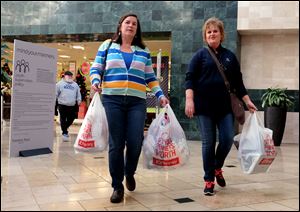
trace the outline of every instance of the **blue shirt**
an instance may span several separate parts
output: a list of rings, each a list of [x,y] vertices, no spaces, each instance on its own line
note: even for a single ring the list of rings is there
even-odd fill
[[[124,59],[124,61],[126,65],[127,69],[129,69],[132,62],[133,56],[134,53],[129,53],[121,51],[122,55]]]

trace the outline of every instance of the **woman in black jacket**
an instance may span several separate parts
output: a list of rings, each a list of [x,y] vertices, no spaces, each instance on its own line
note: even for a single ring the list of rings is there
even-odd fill
[[[209,52],[207,48],[200,48],[194,55],[190,62],[185,81],[186,97],[185,113],[190,118],[197,115],[198,126],[199,126],[202,143],[202,152],[205,184],[204,195],[214,195],[214,184],[215,176],[219,186],[224,187],[226,184],[222,174],[222,169],[225,159],[229,152],[233,143],[234,129],[234,118],[232,113],[230,96],[220,73],[215,62]],[[257,109],[248,95],[243,82],[239,63],[235,55],[229,50],[220,45],[224,39],[224,27],[223,22],[214,17],[207,20],[203,26],[203,39],[207,44],[210,49],[214,52],[217,58],[223,66],[225,70],[225,74],[230,84],[231,89],[234,89],[238,97],[242,99],[251,113]],[[219,138],[218,139],[219,143],[215,152],[216,140],[216,129],[218,129]]]

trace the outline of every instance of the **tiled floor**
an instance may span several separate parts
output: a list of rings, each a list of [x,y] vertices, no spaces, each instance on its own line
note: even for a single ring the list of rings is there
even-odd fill
[[[152,210],[171,211],[206,211],[210,210],[243,211],[281,211],[299,211],[299,144],[283,144],[277,148],[278,154],[268,173],[248,175],[242,173],[237,157],[237,151],[234,146],[225,162],[224,173],[227,184],[226,188],[215,187],[216,192],[214,196],[203,196],[203,176],[201,152],[201,143],[197,141],[188,141],[191,152],[190,162],[185,166],[171,171],[156,171],[143,168],[142,155],[136,175],[137,187],[133,193],[126,189],[124,202],[117,204],[112,204],[109,199],[112,192],[110,176],[108,170],[107,152],[92,154],[75,154],[73,146],[79,127],[71,126],[71,142],[61,142],[59,125],[56,125],[56,134],[53,153],[28,157],[8,158],[8,141],[9,127],[5,126],[1,134],[1,175],[3,179],[1,186],[1,211],[21,210],[44,211],[48,210],[55,211],[113,210],[142,211]],[[189,200],[190,202],[179,203],[176,199]]]

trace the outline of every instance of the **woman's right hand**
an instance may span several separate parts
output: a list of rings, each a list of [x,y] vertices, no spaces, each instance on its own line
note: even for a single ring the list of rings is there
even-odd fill
[[[100,93],[101,91],[101,87],[99,83],[96,83],[91,86],[93,90]]]
[[[186,99],[185,109],[185,113],[188,118],[193,118],[193,117],[195,110],[194,103],[193,99]]]

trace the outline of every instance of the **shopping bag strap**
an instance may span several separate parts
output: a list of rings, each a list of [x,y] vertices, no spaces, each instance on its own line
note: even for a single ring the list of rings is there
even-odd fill
[[[99,94],[100,93],[96,92],[95,93],[90,104],[92,107],[93,107],[96,100],[96,98],[100,98]]]
[[[225,75],[224,71],[224,67],[219,61],[216,56],[212,51],[210,48],[211,47],[207,47],[208,50],[211,56],[216,64],[219,71],[225,83],[227,89],[229,93],[231,93],[230,90],[230,84]]]

